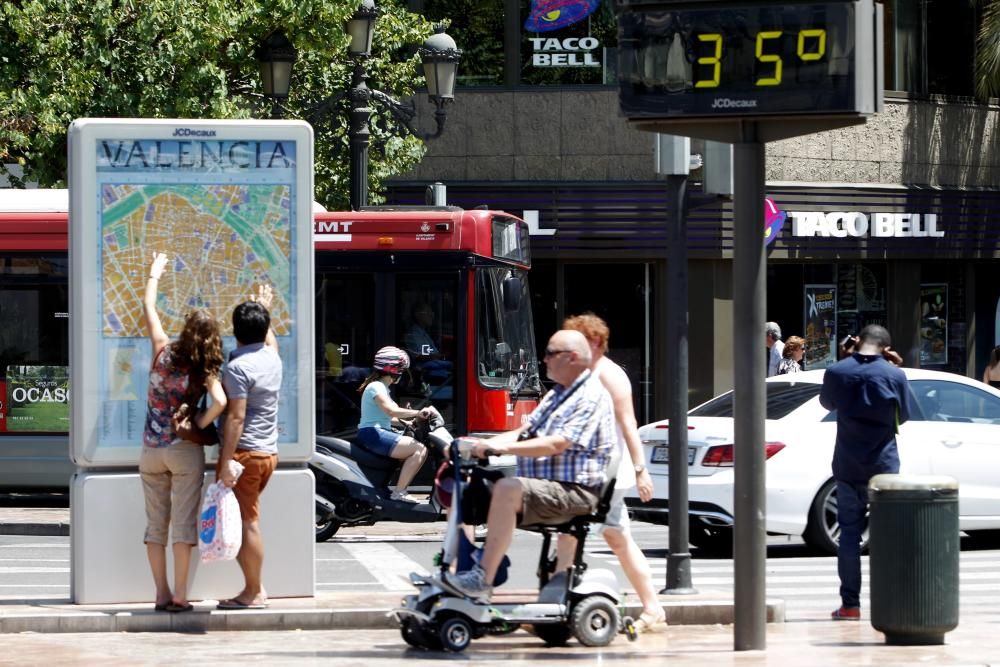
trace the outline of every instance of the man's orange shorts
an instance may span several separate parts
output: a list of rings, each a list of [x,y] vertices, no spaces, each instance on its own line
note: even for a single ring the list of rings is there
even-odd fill
[[[277,465],[278,455],[264,452],[245,450],[236,450],[233,459],[243,465],[244,469],[233,488],[236,497],[240,508],[242,522],[258,520],[261,513],[259,499]],[[217,474],[221,468],[217,464]]]

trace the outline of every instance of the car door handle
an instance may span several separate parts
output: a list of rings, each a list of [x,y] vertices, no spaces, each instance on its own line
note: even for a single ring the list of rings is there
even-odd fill
[[[953,448],[958,447],[962,445],[962,440],[942,440],[941,443],[946,447]]]

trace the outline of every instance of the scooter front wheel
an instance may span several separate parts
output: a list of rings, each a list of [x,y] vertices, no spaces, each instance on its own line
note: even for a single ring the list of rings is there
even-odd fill
[[[341,526],[341,522],[331,518],[325,520],[326,512],[317,502],[315,510],[315,542],[323,542],[329,539],[336,534]]]
[[[459,617],[453,617],[446,620],[441,626],[438,634],[444,649],[454,652],[460,652],[466,649],[471,642],[473,635],[471,624],[465,618]]]

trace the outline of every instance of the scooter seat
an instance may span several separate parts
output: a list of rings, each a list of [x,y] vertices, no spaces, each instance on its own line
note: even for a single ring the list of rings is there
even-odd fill
[[[352,459],[364,468],[383,470],[393,470],[399,465],[399,461],[390,457],[381,456],[372,452],[355,442],[351,442],[330,436],[316,436],[316,443],[318,448],[325,448],[336,454]]]

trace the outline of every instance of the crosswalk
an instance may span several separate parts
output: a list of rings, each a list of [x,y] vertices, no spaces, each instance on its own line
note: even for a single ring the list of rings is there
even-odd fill
[[[836,557],[811,556],[798,558],[768,558],[765,565],[767,597],[784,600],[786,620],[803,620],[826,619],[839,602],[839,582]],[[990,614],[1000,619],[1000,553],[993,551],[967,551],[961,553],[959,564],[959,614]],[[691,559],[692,586],[702,592],[716,591],[732,594],[734,587],[734,562],[728,559]],[[587,547],[589,560],[604,563],[612,569],[618,567],[616,557],[603,545],[598,543]],[[650,564],[654,581],[660,588],[666,580],[666,558],[650,558]],[[862,559],[862,608],[870,609],[869,586],[869,559],[865,555]]]

